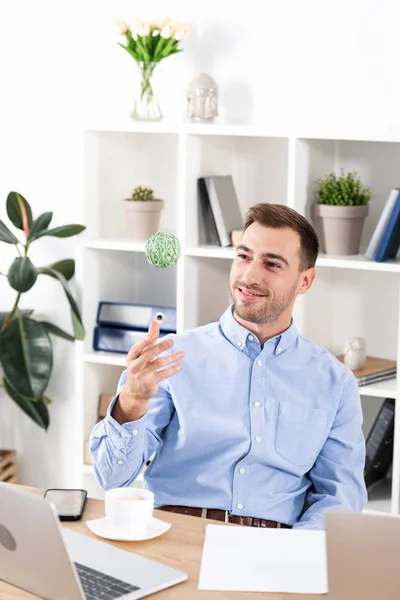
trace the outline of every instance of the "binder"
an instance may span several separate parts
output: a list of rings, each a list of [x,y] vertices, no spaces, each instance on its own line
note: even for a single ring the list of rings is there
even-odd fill
[[[101,326],[105,326],[142,331],[147,331],[150,323],[153,320],[157,321],[162,332],[176,333],[176,308],[159,305],[149,305],[129,303],[105,302],[100,302],[97,317],[97,324]]]
[[[93,345],[93,349],[96,351],[103,351],[107,352],[127,354],[134,343],[143,338],[145,332],[141,330],[136,330],[104,326],[96,326],[94,330]],[[167,332],[160,332],[160,337],[167,335]]]

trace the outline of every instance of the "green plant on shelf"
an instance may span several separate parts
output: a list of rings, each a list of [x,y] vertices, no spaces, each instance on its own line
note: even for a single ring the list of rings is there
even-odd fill
[[[362,183],[360,177],[356,171],[351,171],[346,174],[342,168],[340,177],[333,172],[317,180],[317,186],[316,193],[318,204],[342,206],[357,206],[366,205],[371,199],[373,195],[372,189],[368,186]]]
[[[28,256],[28,252],[32,243],[46,236],[65,238],[75,236],[86,228],[78,223],[48,229],[54,213],[46,212],[34,219],[30,205],[22,195],[16,192],[10,192],[7,197],[6,206],[8,218],[17,230],[22,231],[24,236],[23,242],[3,221],[0,221],[0,241],[14,246],[18,255],[11,264],[7,273],[0,273],[7,280],[10,287],[17,293],[15,301],[10,311],[0,313],[0,371],[2,377],[0,386],[4,388],[5,393],[39,426],[47,430],[50,421],[48,407],[51,402],[46,393],[53,366],[53,358],[51,334],[72,341],[84,339],[85,332],[77,304],[69,289],[68,281],[74,276],[76,262],[72,259],[65,259],[46,266],[36,267]],[[22,295],[31,290],[39,278],[44,275],[52,277],[60,282],[70,306],[73,335],[49,322],[31,317],[33,310],[21,310],[19,306]]]
[[[138,202],[154,201],[155,199],[153,189],[149,187],[145,186],[136,186],[133,190],[130,198],[127,199],[130,201],[140,201]]]

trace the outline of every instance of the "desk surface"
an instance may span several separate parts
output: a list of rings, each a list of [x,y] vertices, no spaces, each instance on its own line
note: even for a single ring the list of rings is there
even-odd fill
[[[157,600],[190,600],[198,598],[217,600],[260,600],[260,593],[226,592],[202,591],[197,589],[206,525],[212,523],[230,527],[239,525],[224,524],[217,521],[159,511],[153,512],[156,517],[171,523],[172,527],[163,535],[155,539],[142,542],[109,542],[94,535],[85,524],[85,520],[94,519],[104,516],[104,502],[88,498],[82,520],[75,523],[62,522],[62,525],[75,531],[124,549],[161,562],[182,570],[188,573],[189,579],[182,583],[157,593],[148,597]],[[38,597],[0,581],[0,600],[38,600]],[[322,600],[327,597],[322,595],[264,594],[261,596],[270,600]],[[24,488],[31,492],[41,494],[40,489]]]

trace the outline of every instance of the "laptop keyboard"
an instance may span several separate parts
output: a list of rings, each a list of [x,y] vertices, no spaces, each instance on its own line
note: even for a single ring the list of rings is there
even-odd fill
[[[86,600],[114,600],[141,588],[129,584],[83,565],[75,562],[75,566],[84,592]]]

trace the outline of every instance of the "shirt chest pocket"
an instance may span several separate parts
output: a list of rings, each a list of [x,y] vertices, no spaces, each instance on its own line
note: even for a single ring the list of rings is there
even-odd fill
[[[313,408],[289,402],[280,402],[279,407],[276,432],[275,437],[275,448],[276,452],[293,464],[300,466],[307,466],[311,467],[315,461],[326,439],[328,432],[328,412],[322,409]]]

